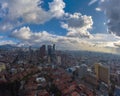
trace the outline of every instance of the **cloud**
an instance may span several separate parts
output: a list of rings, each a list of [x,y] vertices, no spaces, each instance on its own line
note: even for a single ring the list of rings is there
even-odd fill
[[[17,39],[21,41],[18,45],[19,46],[31,46],[29,45],[34,46],[39,46],[43,44],[48,44],[55,43],[57,45],[57,49],[64,50],[80,50],[81,47],[78,47],[80,43],[81,42],[85,42],[83,41],[78,38],[73,38],[65,36],[62,36],[51,34],[45,31],[37,32],[32,32],[29,27],[23,27],[18,30],[13,31],[11,37]]]
[[[65,14],[64,10],[65,6],[65,2],[64,4],[63,0],[54,0],[53,2],[49,3],[50,11],[52,13],[53,17],[59,18],[63,16]]]
[[[32,0],[34,1],[28,0],[19,0],[15,1],[17,0],[11,0],[13,1],[9,1],[8,4],[9,11],[8,18],[13,20],[16,19],[17,19],[17,20],[21,18],[23,20],[20,20],[28,23],[32,23],[41,24],[47,21],[51,18],[49,12],[43,11],[45,10],[40,7],[42,6],[37,6],[41,4],[41,0]]]
[[[29,39],[32,33],[31,32],[29,28],[30,27],[24,27],[19,30],[14,30],[16,31],[12,32],[12,35],[10,35],[18,39],[27,40]]]
[[[26,23],[41,24],[45,23],[46,22],[51,19],[51,16],[49,12],[43,11],[45,10],[40,7],[42,6],[37,6],[42,3],[38,0],[32,0],[34,1],[28,0],[10,0],[12,1],[6,0],[2,0],[0,1],[2,6],[4,6],[0,9],[1,13],[0,11],[0,16],[2,20],[2,24],[0,24],[0,29],[2,32],[7,31],[11,31],[13,29]]]
[[[3,3],[1,4],[0,2],[0,18],[4,17],[4,15],[5,17],[8,11],[7,9],[8,5],[7,3]]]
[[[54,0],[50,3],[49,4],[49,10],[47,11],[41,7],[41,4],[44,3],[42,0],[31,0],[33,1],[29,0],[1,0],[0,3],[0,19],[2,19],[2,24],[0,24],[0,30],[3,31],[7,31],[7,30],[9,31],[19,26],[23,25],[27,23],[28,24],[43,24],[48,21],[52,19],[53,18],[61,18],[64,14],[64,10],[63,10],[65,6],[65,2],[64,4],[63,0]]]
[[[120,39],[120,37],[117,36],[113,34],[102,34],[98,33],[100,34],[93,34],[93,38],[92,38],[87,41],[92,42],[93,45],[97,47],[101,47],[103,48],[106,47],[104,48],[109,47],[111,48],[111,47],[115,48],[116,46],[113,44],[119,41]]]
[[[120,39],[119,41],[114,43],[114,47],[115,46],[119,48],[120,48]],[[120,52],[120,51],[119,50],[119,52]]]
[[[108,32],[111,33],[113,33],[119,36],[120,36],[120,0],[101,0],[100,2],[100,6],[101,8],[104,12],[108,20],[107,24],[108,28]]]
[[[0,45],[4,45],[8,44],[12,45],[16,45],[17,43],[12,40],[11,40],[6,36],[0,36]],[[7,38],[7,39],[6,40],[6,38]]]
[[[56,40],[57,36],[52,34],[49,34],[49,33],[45,31],[39,32],[32,32],[29,27],[23,27],[18,30],[13,31],[11,35],[12,38],[15,38],[21,40],[23,43],[24,41],[32,44],[36,43],[35,44],[37,43],[46,42],[46,41],[49,42],[56,42]]]
[[[0,25],[0,30],[3,31],[10,31],[18,27],[27,23],[28,24],[43,24],[48,21],[52,19],[52,18],[56,18],[63,21],[61,26],[67,30],[68,31],[67,36],[74,37],[78,36],[79,37],[90,37],[89,29],[92,29],[92,23],[93,25],[92,17],[90,16],[83,15],[80,13],[68,14],[70,13],[65,13],[64,9],[65,7],[65,2],[64,4],[63,0],[54,0],[50,3],[49,4],[49,9],[48,11],[44,10],[41,6],[42,3],[45,3],[41,0],[32,0],[34,1],[28,0],[10,0],[12,1],[6,0],[2,0],[0,1],[3,7],[1,8],[8,11],[7,13],[2,14],[2,23]],[[26,37],[23,39],[27,39],[28,38],[26,34]],[[62,20],[65,18],[67,20]],[[19,38],[21,35],[20,33]],[[25,32],[24,32],[24,33],[28,34]],[[15,35],[15,32],[14,33]]]
[[[101,8],[98,7],[94,9],[97,11],[102,11]]]
[[[67,30],[68,31],[67,36],[72,37],[77,37],[81,38],[86,37],[88,38],[92,36],[91,35],[89,32],[90,29],[92,29],[93,21],[91,16],[83,15],[80,13],[76,13],[72,14],[66,14],[66,20],[65,18],[64,22],[61,23],[61,27]]]
[[[4,22],[0,24],[0,29],[1,31],[5,31],[12,30],[14,28],[14,24],[12,24],[9,22]]]
[[[20,42],[16,45],[19,46],[36,46],[38,47],[42,45],[42,44],[46,44],[46,45],[54,43],[55,44],[56,44],[58,50],[84,50],[95,51],[111,53],[111,52],[113,53],[117,52],[114,50],[119,47],[116,44],[115,46],[116,42],[118,44],[120,40],[120,37],[117,36],[112,34],[93,34],[93,37],[91,38],[81,38],[77,37],[61,36],[53,34],[51,34],[45,31],[37,32],[32,32],[30,28],[28,27],[23,27],[18,30],[13,31],[12,34],[12,38],[13,38],[20,40]]]
[[[88,5],[90,6],[91,5],[97,2],[99,0],[91,0]]]
[[[1,40],[0,43],[0,45],[7,45],[5,44],[15,45],[16,43],[14,41],[10,40]]]

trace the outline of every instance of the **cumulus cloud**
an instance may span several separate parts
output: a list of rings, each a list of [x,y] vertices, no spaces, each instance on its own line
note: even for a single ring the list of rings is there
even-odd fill
[[[32,32],[29,27],[23,27],[18,30],[16,30],[12,32],[11,37],[18,39],[24,42],[25,41],[26,42],[27,41],[29,43],[35,44],[33,43],[37,44],[35,43],[47,42],[45,41],[51,42],[55,42],[57,37],[57,35],[49,34],[49,33],[45,31],[39,32]]]
[[[70,13],[65,13],[64,8],[65,8],[65,4],[63,0],[54,0],[50,3],[49,4],[49,9],[50,10],[46,11],[41,7],[41,3],[44,3],[44,1],[40,0],[32,0],[34,1],[28,0],[11,0],[13,1],[6,0],[2,0],[0,1],[2,5],[1,11],[2,9],[6,10],[8,12],[4,12],[4,16],[3,16],[2,17],[2,23],[0,25],[0,30],[3,31],[10,31],[23,24],[29,23],[38,24],[42,24],[48,21],[53,18],[56,18],[64,21],[60,25],[68,31],[67,36],[74,37],[90,37],[89,29],[92,29],[92,23],[93,25],[92,17],[90,16],[83,15],[80,13],[68,14]],[[24,33],[26,33],[26,37],[23,39],[28,39],[26,30]],[[64,17],[67,20],[63,20]],[[21,34],[18,36],[21,37]],[[16,33],[15,31],[14,34]],[[23,32],[18,32],[21,33]],[[2,12],[2,16],[3,14]]]
[[[5,31],[9,31],[15,28],[16,27],[21,25],[25,23],[33,23],[37,24],[39,23],[41,24],[45,22],[50,19],[50,17],[48,13],[44,11],[41,7],[38,6],[38,1],[40,0],[33,0],[35,1],[27,0],[10,0],[12,1],[6,0],[1,0],[0,2],[2,7],[0,9],[0,16],[2,20],[2,22],[1,20],[2,24],[0,24],[0,29],[2,32]]]
[[[111,33],[113,33],[119,36],[120,36],[120,0],[101,0],[100,3],[101,8],[104,12],[108,19],[107,26],[108,24],[108,31]]]
[[[12,20],[18,20],[20,17],[24,22],[33,23],[43,23],[50,19],[50,15],[49,12],[44,11],[44,9],[40,8],[42,7],[37,5],[42,3],[39,1],[41,0],[32,0],[34,1],[28,0],[16,0],[18,1],[14,0],[10,1],[4,0],[7,2],[8,6],[7,6],[9,10],[9,14],[7,16],[9,17],[6,17]]]
[[[68,31],[67,36],[74,37],[80,37],[78,38],[87,37],[87,38],[91,37],[91,34],[89,32],[90,29],[92,29],[93,21],[91,16],[83,15],[80,13],[75,13],[73,14],[66,14],[66,18],[64,22],[61,23],[62,28],[64,28]]]
[[[13,31],[11,36],[15,37],[19,39],[25,40],[29,39],[32,33],[31,32],[29,28],[30,27],[24,27],[19,30],[15,30],[14,33]]]
[[[63,0],[54,0],[53,2],[49,3],[50,11],[53,15],[53,17],[59,18],[63,16],[65,14],[64,10],[65,6],[65,2],[64,4]]]
[[[41,0],[12,0],[11,1],[7,0],[1,0],[0,3],[0,18],[2,18],[2,24],[0,24],[0,29],[1,31],[5,31],[7,30],[6,28],[7,26],[9,31],[10,30],[14,28],[23,24],[43,24],[48,21],[52,19],[53,18],[61,18],[64,14],[64,10],[63,10],[65,6],[65,2],[64,4],[63,0],[54,0],[50,3],[49,4],[49,9],[48,11],[44,10],[41,6],[42,5],[40,4],[45,2]],[[2,25],[3,24],[5,25]]]
[[[115,47],[113,48],[117,47],[113,44],[119,41],[120,39],[119,37],[113,34],[102,34],[98,33],[100,34],[96,33],[98,34],[93,34],[93,38],[92,38],[87,41],[92,42],[92,43],[96,48],[96,46],[99,47],[104,47],[102,48],[107,47]]]
[[[32,32],[29,27],[23,27],[18,30],[13,31],[11,36],[14,38],[18,39],[22,41],[23,44],[23,42],[27,43],[25,42],[35,45],[36,43],[36,46],[39,42],[39,44],[43,42],[46,43],[56,43],[62,46],[62,45],[66,44],[65,45],[68,43],[69,45],[71,43],[72,45],[74,41],[75,44],[75,42],[79,42],[79,39],[68,37],[64,36],[60,36],[52,34],[49,33],[45,31],[39,32]]]
[[[53,34],[51,34],[45,31],[37,32],[32,32],[30,28],[28,27],[23,27],[18,30],[13,31],[12,33],[12,37],[20,40],[19,44],[16,45],[21,46],[39,46],[43,44],[51,44],[53,43],[57,45],[57,49],[60,50],[87,50],[92,51],[107,52],[109,53],[113,51],[114,50],[114,53],[115,51],[114,49],[116,48],[119,47],[114,44],[116,43],[120,43],[117,41],[120,41],[120,37],[115,36],[117,35],[109,34],[93,34],[93,37],[91,38],[80,38],[76,37],[62,36],[57,35]]]

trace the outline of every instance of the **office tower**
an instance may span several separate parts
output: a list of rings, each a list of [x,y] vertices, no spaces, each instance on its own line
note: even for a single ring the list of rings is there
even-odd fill
[[[55,45],[54,43],[52,47],[52,45],[48,45],[47,49],[48,53],[49,62],[54,63],[56,62],[56,58],[55,49]]]
[[[40,48],[40,58],[43,59],[44,59],[44,58],[46,55],[46,46],[44,45],[43,44]]]
[[[54,64],[57,63],[56,53],[55,44],[53,44],[52,55],[52,61]]]
[[[53,44],[53,54],[55,54],[55,44]]]
[[[97,79],[104,82],[108,84],[110,83],[110,72],[109,67],[103,65],[98,63],[99,64],[95,64],[95,71]]]
[[[52,56],[52,46],[50,45],[49,44],[47,48],[48,56],[52,57],[50,56]]]
[[[48,59],[48,63],[51,63],[52,61],[52,47],[53,46],[49,45],[47,47],[47,51],[48,55],[47,53],[48,57],[47,55]]]

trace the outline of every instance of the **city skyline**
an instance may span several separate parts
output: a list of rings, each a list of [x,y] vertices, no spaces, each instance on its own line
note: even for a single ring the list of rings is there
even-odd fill
[[[118,0],[84,0],[86,1],[80,0],[35,0],[33,1],[29,0],[23,1],[25,0],[16,0],[18,1],[13,0],[9,1],[10,0],[1,0],[0,3],[0,45],[11,44],[19,46],[39,46],[43,44],[49,44],[54,43],[58,49],[65,50],[81,50],[94,51],[112,53],[118,53],[118,51],[120,44],[120,31],[119,27],[120,23],[119,24],[120,18],[120,9],[119,4],[120,6],[120,1]]]

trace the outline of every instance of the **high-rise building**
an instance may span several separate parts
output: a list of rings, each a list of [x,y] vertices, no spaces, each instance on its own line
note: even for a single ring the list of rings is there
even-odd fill
[[[50,45],[49,44],[47,48],[48,56],[52,57],[50,56],[52,56],[52,46]]]
[[[55,54],[55,44],[53,44],[53,54]]]
[[[40,48],[40,58],[43,59],[46,55],[46,46],[44,45],[43,44]]]
[[[97,79],[104,82],[108,84],[110,83],[110,72],[109,67],[103,65],[98,63],[99,64],[95,64],[95,71]]]
[[[99,77],[99,68],[100,64],[98,63],[97,63],[94,65],[95,69],[95,73],[98,80]]]
[[[85,77],[87,73],[87,65],[86,64],[82,64],[79,68],[78,72],[78,76],[81,78]]]
[[[120,71],[117,71],[117,80],[119,86],[120,84]]]
[[[49,62],[54,63],[55,63],[56,59],[55,49],[55,45],[54,43],[52,47],[52,45],[48,45],[47,49],[48,53]]]
[[[31,63],[31,61],[33,53],[33,51],[31,46],[29,46],[29,59]],[[20,53],[21,53],[21,52],[20,51]]]

